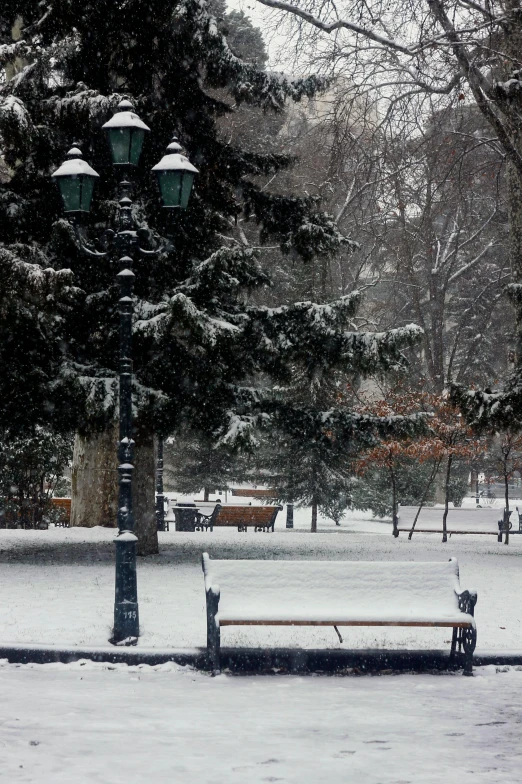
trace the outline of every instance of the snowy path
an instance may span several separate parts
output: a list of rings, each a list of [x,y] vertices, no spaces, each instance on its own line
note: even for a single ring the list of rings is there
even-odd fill
[[[90,663],[69,665],[0,665],[0,782],[7,784],[139,784],[148,781],[158,784],[255,784],[267,781],[291,784],[321,784],[328,781],[362,784],[459,784],[518,784],[522,776],[520,725],[522,710],[522,671],[496,672],[493,666],[479,669],[473,679],[452,675],[411,675],[371,677],[302,677],[290,676],[238,678],[222,676],[215,679],[168,664],[156,668],[95,665]]]
[[[167,533],[160,535],[161,555],[138,560],[138,583],[142,636],[139,644],[150,647],[192,647],[206,644],[204,588],[200,560],[203,549],[216,558],[273,558],[375,560],[444,560],[453,555],[459,558],[462,587],[477,588],[479,597],[476,612],[478,628],[478,649],[522,649],[522,537],[513,537],[511,545],[498,544],[494,537],[454,537],[444,546],[437,535],[419,535],[409,543],[405,535],[396,540],[390,535],[390,524],[354,518],[338,529],[332,526],[315,535],[302,530],[261,534],[222,530],[189,534]],[[0,643],[58,643],[78,645],[106,645],[110,634],[114,595],[114,561],[113,530],[99,529],[53,529],[38,532],[0,530]],[[448,648],[445,630],[386,629],[352,629],[341,646],[333,630],[231,627],[223,632],[223,645],[296,645],[308,647],[381,647]],[[301,512],[296,523],[304,527],[305,517]]]

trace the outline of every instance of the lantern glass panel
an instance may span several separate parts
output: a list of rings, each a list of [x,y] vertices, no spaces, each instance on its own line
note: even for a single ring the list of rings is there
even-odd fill
[[[167,170],[158,172],[158,178],[160,190],[164,207],[180,207],[182,199],[182,172],[173,170]]]
[[[111,149],[113,161],[115,165],[129,164],[130,160],[131,138],[132,127],[125,127],[123,128],[110,128],[108,131],[109,141]]]
[[[58,183],[64,206],[65,212],[79,211],[81,203],[81,178],[73,175],[72,176],[58,177]]]
[[[194,173],[187,171],[185,171],[182,178],[181,191],[181,207],[185,209],[188,205],[194,179]]]
[[[130,148],[130,163],[137,166],[139,162],[140,157],[145,136],[145,130],[138,128],[133,128],[132,130]]]
[[[81,211],[89,212],[93,192],[94,182],[94,178],[89,176],[83,176],[82,180],[81,197]]]

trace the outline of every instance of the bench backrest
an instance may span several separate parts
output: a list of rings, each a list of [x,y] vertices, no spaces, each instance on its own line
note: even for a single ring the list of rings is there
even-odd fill
[[[457,559],[441,562],[403,562],[301,561],[213,560],[205,553],[202,558],[206,589],[218,585],[221,593],[220,611],[258,612],[261,605],[267,609],[271,606],[290,611],[335,608],[382,608],[384,614],[389,607],[417,608],[424,611],[451,612],[459,608],[456,592],[460,592],[458,565]]]
[[[213,525],[231,526],[235,527],[243,525],[247,525],[266,526],[271,524],[281,507],[277,506],[223,505],[218,505],[213,516]]]

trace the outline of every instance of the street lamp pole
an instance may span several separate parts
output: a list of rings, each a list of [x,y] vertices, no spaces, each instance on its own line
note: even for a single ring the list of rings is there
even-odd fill
[[[119,259],[120,271],[117,276],[120,290],[119,308],[120,320],[119,393],[119,426],[118,467],[119,481],[118,504],[118,534],[115,540],[116,552],[116,566],[113,640],[114,644],[131,644],[136,642],[139,635],[139,615],[137,593],[136,560],[136,550],[137,538],[133,532],[134,522],[132,495],[132,482],[134,466],[134,441],[132,437],[132,323],[133,307],[132,292],[135,275],[132,271],[132,260],[130,256],[124,256]]]
[[[157,530],[161,532],[165,532],[165,518],[164,495],[163,479],[164,465],[163,459],[164,449],[163,450],[164,445],[163,438],[160,436],[157,443],[157,454],[156,477],[156,516]]]
[[[120,339],[119,344],[119,425],[118,466],[119,481],[116,550],[114,624],[110,642],[117,645],[135,645],[139,635],[139,613],[137,592],[136,551],[137,538],[134,532],[134,520],[132,498],[132,486],[134,466],[134,446],[132,422],[132,332],[133,304],[132,293],[135,276],[132,270],[133,256],[149,257],[158,255],[163,249],[149,250],[141,248],[137,229],[132,214],[132,202],[129,196],[131,184],[124,179],[120,184],[121,191],[117,231],[107,230],[102,237],[102,245],[109,246],[107,251],[99,251],[85,244],[74,218],[79,214],[89,212],[94,184],[99,176],[83,159],[81,151],[75,144],[68,154],[67,159],[52,175],[59,187],[66,215],[72,218],[79,246],[86,255],[98,258],[107,257],[115,253],[120,262],[117,277],[119,288]],[[132,104],[125,99],[118,106],[118,111],[103,127],[107,133],[115,166],[123,166],[125,171],[138,164],[145,135],[150,130],[134,112]],[[196,170],[184,155],[177,139],[173,139],[161,161],[152,169],[157,177],[163,207],[169,209],[187,207]],[[161,501],[163,513],[163,487],[161,479]]]

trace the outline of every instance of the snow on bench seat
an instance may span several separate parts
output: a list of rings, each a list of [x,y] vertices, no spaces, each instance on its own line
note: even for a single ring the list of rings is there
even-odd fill
[[[460,588],[458,563],[456,559],[442,562],[403,562],[299,561],[213,560],[205,553],[202,558],[206,592],[209,649],[215,647],[214,628],[230,625],[433,626],[455,628],[452,653],[457,642],[456,631],[466,629],[476,636],[472,596]]]

